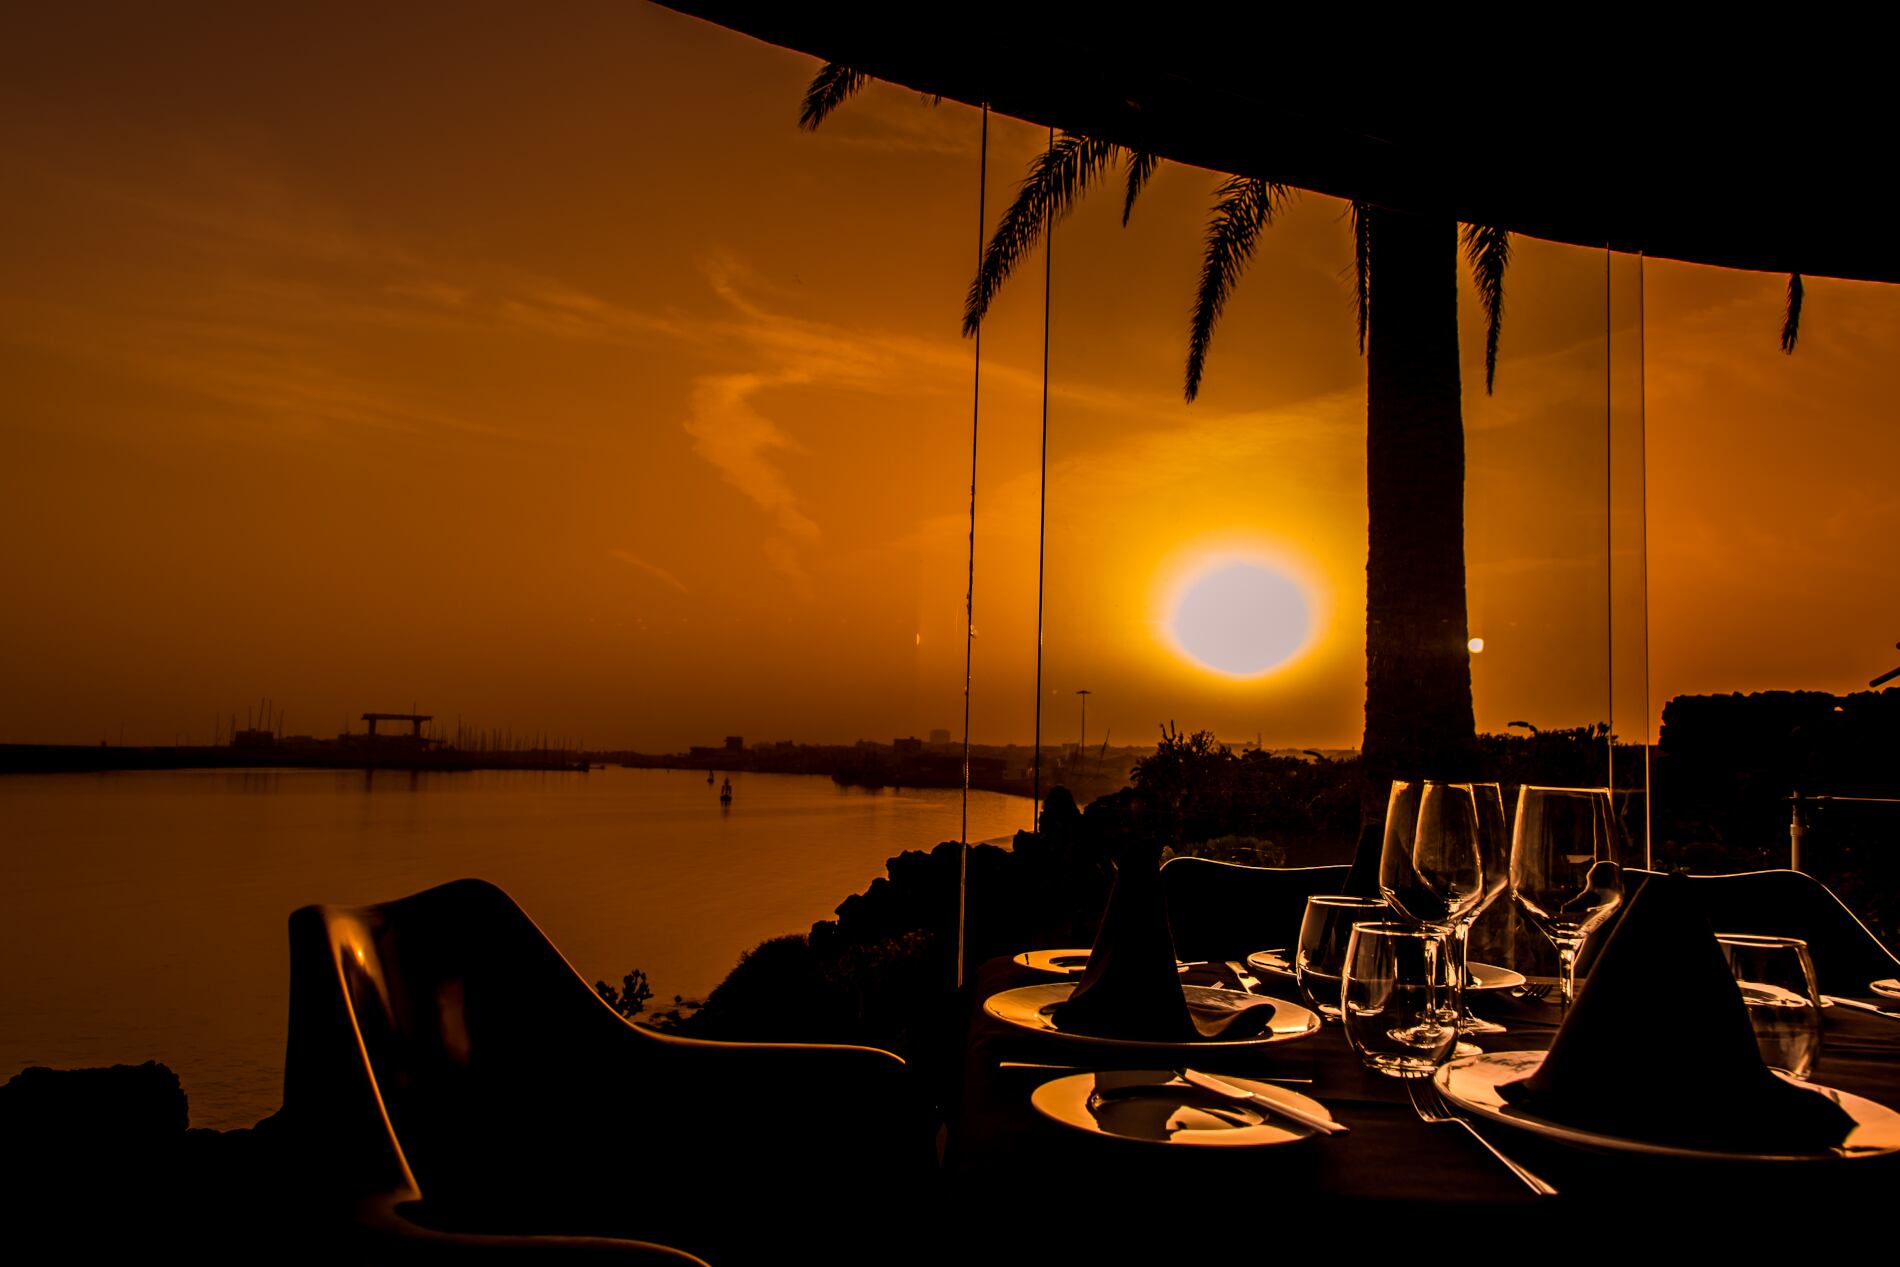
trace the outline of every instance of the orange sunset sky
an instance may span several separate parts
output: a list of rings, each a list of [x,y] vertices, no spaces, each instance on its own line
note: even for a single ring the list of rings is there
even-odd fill
[[[641,3],[265,6],[44,5],[11,15],[0,49],[0,114],[8,187],[0,217],[0,742],[208,741],[213,724],[270,695],[293,733],[333,734],[364,710],[418,707],[446,719],[659,751],[721,739],[843,741],[960,729],[972,346],[957,330],[975,252],[979,114],[874,85],[812,136],[794,126],[813,60]],[[1617,257],[1518,238],[1495,396],[1483,396],[1477,305],[1464,290],[1469,592],[1479,725],[1614,723],[1633,738],[1673,694],[1770,688],[1855,689],[1897,661],[1900,292],[1811,278],[1798,353],[1777,350],[1784,278]],[[1364,381],[1344,276],[1351,248],[1341,203],[1306,194],[1269,231],[1218,332],[1200,402],[1179,400],[1186,320],[1215,173],[1164,165],[1123,229],[1119,187],[1103,188],[1056,230],[1051,301],[1044,738],[1074,739],[1076,689],[1090,688],[1090,737],[1148,744],[1162,720],[1270,745],[1355,746],[1363,701]],[[1026,742],[1032,726],[1043,273],[1040,253],[1005,289],[983,338],[973,737]],[[1165,636],[1168,595],[1198,564],[1232,555],[1269,560],[1307,593],[1312,636],[1278,671],[1242,682],[1194,666]],[[1047,134],[999,117],[989,133],[991,221]],[[1643,695],[1641,526],[1646,477],[1649,662]]]

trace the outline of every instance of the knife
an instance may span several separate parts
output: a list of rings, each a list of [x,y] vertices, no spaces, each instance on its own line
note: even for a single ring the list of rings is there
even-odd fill
[[[1822,995],[1822,1001],[1892,1019],[1900,1020],[1900,1011],[1885,1008],[1850,998],[1840,996]]]
[[[1061,1072],[1098,1072],[1097,1066],[1002,1060],[997,1063],[998,1070],[1017,1070]],[[1257,1074],[1250,1076],[1256,1080],[1267,1082],[1309,1085],[1314,1082],[1314,1078],[1283,1074]]]
[[[1274,1114],[1290,1119],[1325,1134],[1332,1135],[1348,1133],[1348,1128],[1338,1123],[1326,1115],[1256,1093],[1209,1074],[1189,1069],[1182,1069],[1179,1076],[1191,1084],[1232,1099],[1252,1102]]]

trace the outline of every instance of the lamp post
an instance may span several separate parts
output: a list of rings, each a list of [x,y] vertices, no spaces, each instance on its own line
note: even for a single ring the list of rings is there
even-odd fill
[[[1087,699],[1092,692],[1086,688],[1076,692],[1081,701],[1080,735],[1078,745],[1078,764],[1085,759],[1086,745],[1086,717]]]

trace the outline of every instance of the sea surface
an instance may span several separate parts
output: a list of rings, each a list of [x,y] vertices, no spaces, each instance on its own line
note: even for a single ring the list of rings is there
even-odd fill
[[[305,903],[367,904],[470,875],[508,890],[589,982],[644,969],[659,1001],[710,992],[746,949],[771,936],[804,930],[882,874],[887,857],[959,838],[960,792],[844,789],[825,777],[734,773],[734,804],[723,810],[703,772],[609,768],[585,774],[532,772],[186,771],[0,777],[0,1082],[29,1064],[70,1067],[161,1059],[181,1076],[196,1127],[249,1126],[279,1107],[288,997],[287,916]],[[969,840],[999,839],[1030,823],[1027,798],[971,792]]]

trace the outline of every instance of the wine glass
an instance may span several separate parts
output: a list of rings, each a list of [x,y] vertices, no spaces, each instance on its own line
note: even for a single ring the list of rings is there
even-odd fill
[[[1468,943],[1471,929],[1482,915],[1508,887],[1511,838],[1505,817],[1500,785],[1493,783],[1470,784],[1477,813],[1477,841],[1482,871],[1482,884],[1479,900],[1455,927],[1453,947],[1465,1001],[1459,1027],[1461,1033],[1496,1034],[1507,1032],[1505,1026],[1477,1017],[1470,1009],[1469,996],[1472,980],[1468,965]]]
[[[1441,933],[1429,927],[1388,922],[1355,923],[1348,941],[1341,984],[1341,1006],[1347,1040],[1370,1069],[1398,1078],[1427,1077],[1450,1056],[1456,1041],[1459,986]]]
[[[1721,933],[1716,937],[1737,981],[1764,1063],[1804,1080],[1809,1077],[1818,1058],[1822,1037],[1819,990],[1807,943],[1796,938]]]
[[[1510,887],[1514,903],[1556,948],[1560,964],[1561,1000],[1566,1010],[1574,995],[1576,957],[1588,935],[1612,913],[1623,900],[1622,847],[1608,789],[1569,789],[1525,786],[1518,798],[1510,858]]]

